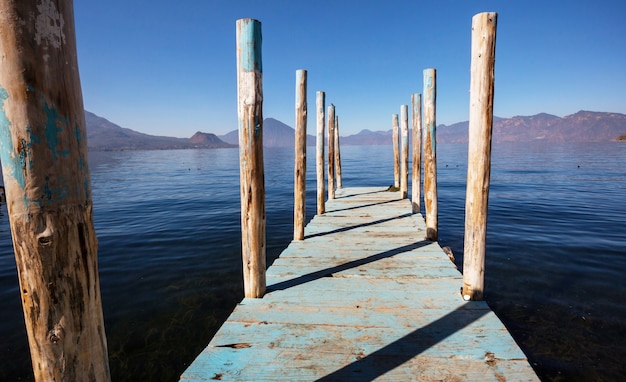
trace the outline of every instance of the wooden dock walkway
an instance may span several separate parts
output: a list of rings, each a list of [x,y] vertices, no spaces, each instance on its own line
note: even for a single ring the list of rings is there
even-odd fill
[[[462,276],[437,243],[425,240],[425,224],[420,214],[412,214],[409,199],[400,199],[400,192],[388,192],[382,188],[350,188],[337,190],[337,199],[327,201],[325,214],[315,216],[306,228],[304,241],[293,241],[267,271],[268,293],[261,299],[243,299],[208,345],[181,377],[185,381],[229,380],[246,381],[498,381],[538,381],[524,354],[485,302],[465,302],[461,297]]]

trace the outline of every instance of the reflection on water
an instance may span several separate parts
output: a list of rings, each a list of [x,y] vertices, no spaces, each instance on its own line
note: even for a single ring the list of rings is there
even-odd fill
[[[486,299],[514,335],[543,380],[623,380],[626,349],[620,340],[626,338],[626,284],[622,280],[626,264],[626,145],[618,143],[574,145],[570,144],[494,145],[489,213],[486,273]],[[234,149],[126,152],[95,152],[90,154],[95,222],[99,243],[99,263],[106,326],[113,381],[174,381],[203,348],[242,296],[239,226],[239,182],[238,151]],[[0,221],[0,334],[4,340],[0,348],[0,380],[32,380],[32,376],[5,206]],[[466,146],[438,144],[439,234],[441,244],[453,247],[459,268],[462,264],[466,162]],[[269,264],[291,240],[293,215],[293,149],[266,149],[267,243]],[[391,146],[342,147],[344,186],[384,186],[394,183]],[[315,182],[314,155],[308,154],[307,216],[310,220],[315,211]]]

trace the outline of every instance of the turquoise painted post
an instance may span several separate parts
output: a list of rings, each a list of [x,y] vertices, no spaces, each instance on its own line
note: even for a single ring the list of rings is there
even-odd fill
[[[401,122],[401,167],[400,188],[401,198],[407,198],[408,194],[408,173],[409,161],[408,148],[409,144],[408,129],[408,105],[402,105],[401,108],[400,118]]]
[[[427,236],[428,240],[436,241],[438,238],[438,208],[437,185],[436,139],[436,70],[431,68],[423,70],[424,92],[424,125],[425,129],[424,152],[424,194],[426,218]]]
[[[317,214],[321,214],[325,213],[325,185],[324,181],[325,171],[324,147],[325,141],[325,92],[319,90],[316,95],[317,120],[316,151],[316,164],[317,186]]]
[[[306,153],[307,109],[307,70],[296,70],[296,103],[295,108],[296,118],[295,141],[295,156],[294,179],[294,240],[303,240],[304,236],[306,205]]]
[[[262,41],[261,25],[259,21],[251,19],[241,19],[236,22],[237,30],[237,70],[240,170],[242,248],[242,253],[245,297],[254,298],[260,298],[265,294],[266,288],[266,236],[264,170],[263,154],[262,75],[261,45]]]
[[[72,0],[41,1],[21,0],[17,1],[0,1],[0,58],[0,160],[2,165],[7,205],[20,286],[19,291],[22,303],[35,381],[109,381],[110,377],[97,262],[97,241],[93,223],[92,197],[86,138],[86,129],[76,50]]]
[[[472,59],[471,64],[468,168],[466,202],[464,248],[463,287],[462,293],[465,300],[482,300],[484,291],[484,276],[486,241],[488,198],[489,192],[493,114],[494,87],[495,51],[497,13],[481,13],[472,18]]]

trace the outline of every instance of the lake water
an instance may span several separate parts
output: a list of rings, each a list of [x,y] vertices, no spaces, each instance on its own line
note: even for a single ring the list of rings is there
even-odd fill
[[[489,212],[486,263],[486,299],[522,347],[539,376],[545,381],[617,381],[626,379],[626,157],[626,143],[494,145]],[[174,381],[205,346],[242,296],[239,218],[239,184],[238,151],[234,149],[207,150],[98,152],[90,153],[95,223],[99,244],[100,278],[112,377],[114,381]],[[33,380],[6,209],[3,204],[0,219],[0,367],[0,381]],[[467,170],[466,145],[444,144],[438,145],[439,243],[453,247],[458,265],[462,265],[465,181]],[[267,252],[270,263],[289,244],[292,234],[293,178],[293,149],[265,149],[267,205]],[[391,146],[342,147],[343,186],[385,186],[394,183]],[[314,147],[309,147],[307,191],[307,216],[310,220],[315,210]]]

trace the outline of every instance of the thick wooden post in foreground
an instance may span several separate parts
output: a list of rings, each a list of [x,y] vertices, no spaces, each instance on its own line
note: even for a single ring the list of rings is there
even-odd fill
[[[393,145],[394,165],[394,187],[399,189],[400,185],[400,168],[399,145],[399,127],[398,114],[392,114],[392,141]]]
[[[316,164],[317,186],[317,214],[321,214],[325,213],[325,185],[324,181],[325,169],[324,167],[325,163],[324,155],[325,135],[325,93],[322,91],[318,91],[316,95],[317,120],[316,151]]]
[[[465,300],[482,300],[484,289],[484,276],[487,216],[490,174],[494,89],[495,50],[497,13],[481,13],[474,16],[472,20],[472,43],[471,64],[468,169],[466,201],[464,250],[463,289],[462,294]]]
[[[335,198],[335,187],[336,189],[335,180],[335,121],[335,107],[332,103],[328,108],[328,176],[328,199],[330,200]]]
[[[408,125],[408,105],[402,105],[401,108],[400,118],[401,122],[401,167],[400,190],[402,198],[407,198],[408,194],[408,178],[409,156],[409,148]]]
[[[0,151],[7,205],[17,266],[21,297],[35,381],[110,381],[110,376],[98,273],[97,240],[93,224],[92,197],[86,138],[86,127],[76,51],[73,5],[71,0],[46,1],[44,8],[41,1],[29,0],[12,1],[0,0],[0,9]]]
[[[336,114],[335,119],[335,130],[334,128],[335,134],[335,160],[336,182],[337,188],[341,189],[343,187],[342,184],[341,158],[340,151],[339,123],[339,118]]]
[[[263,139],[262,92],[262,63],[261,48],[262,38],[260,21],[250,19],[239,19],[237,23],[237,69],[240,166],[242,251],[245,298],[259,298],[264,295],[266,288],[266,239],[265,235],[266,225],[263,150],[262,143]]]
[[[307,70],[298,70],[296,73],[296,101],[295,108],[296,118],[295,141],[295,157],[294,180],[294,240],[304,240],[304,235],[306,204],[306,148],[307,114]]]
[[[421,209],[421,161],[422,157],[421,153],[422,149],[422,119],[421,98],[421,94],[414,93],[411,97],[412,109],[412,161],[413,165],[412,170],[412,196],[411,200],[413,213],[420,213]]]
[[[436,137],[436,70],[431,68],[423,70],[424,92],[424,125],[425,129],[424,150],[424,193],[427,234],[427,240],[437,241],[438,237],[438,210],[437,187]]]

